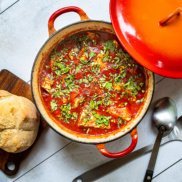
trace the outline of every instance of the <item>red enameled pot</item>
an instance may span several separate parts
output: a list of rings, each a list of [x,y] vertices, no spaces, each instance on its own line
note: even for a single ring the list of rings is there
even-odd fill
[[[47,57],[55,46],[60,42],[66,38],[76,33],[83,31],[90,31],[94,30],[107,32],[110,33],[115,34],[115,33],[111,24],[107,22],[101,21],[90,20],[84,11],[77,7],[71,6],[69,7],[61,8],[52,14],[48,22],[48,29],[50,37],[49,38],[42,47],[36,57],[32,71],[32,79],[31,81],[33,97],[36,105],[41,114],[45,120],[55,131],[64,136],[72,140],[83,143],[91,144],[95,144],[100,152],[104,155],[108,157],[116,158],[125,156],[132,151],[135,147],[137,143],[138,137],[136,128],[139,123],[147,111],[152,98],[154,86],[154,82],[153,73],[145,69],[147,91],[146,93],[143,107],[140,110],[138,114],[132,122],[128,122],[125,127],[120,128],[116,131],[100,135],[95,136],[87,134],[80,134],[74,131],[72,131],[60,124],[59,125],[55,122],[53,117],[51,117],[43,103],[42,98],[40,93],[39,78],[39,73]],[[57,31],[55,30],[54,25],[55,19],[62,14],[68,12],[73,12],[77,13],[80,17],[82,21],[72,24],[61,29]],[[106,148],[104,143],[112,141],[117,139],[129,133],[131,137],[131,143],[129,147],[122,151],[118,152],[109,152]]]

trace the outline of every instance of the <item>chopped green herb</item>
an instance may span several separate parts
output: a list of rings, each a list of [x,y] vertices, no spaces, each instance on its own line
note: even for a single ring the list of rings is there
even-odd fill
[[[103,101],[99,101],[91,100],[89,104],[90,108],[93,109],[98,109],[98,106],[103,103],[101,102]]]
[[[90,81],[85,78],[83,78],[82,81],[83,83],[88,84],[89,82]]]
[[[83,79],[80,79],[78,80],[79,84],[83,83]]]
[[[72,114],[72,118],[76,120],[77,120],[78,116],[78,113],[74,112]]]
[[[65,81],[65,83],[68,89],[71,90],[74,88],[75,88],[76,85],[74,83],[74,75],[69,75],[64,79]]]
[[[80,62],[85,65],[88,64],[88,60],[84,59],[85,58],[80,58]]]
[[[54,98],[59,97],[61,96],[61,92],[59,90],[55,90],[52,94],[52,95]]]
[[[121,59],[119,57],[115,57],[114,59],[115,63],[116,64],[120,63]]]
[[[132,94],[133,95],[135,96],[139,93],[137,92],[141,90],[140,84],[139,86],[136,81],[137,80],[135,80],[131,77],[124,85],[125,89],[130,91]]]
[[[72,117],[71,111],[70,113],[71,108],[70,104],[66,104],[68,105],[62,105],[61,108],[62,115],[65,121],[68,122],[69,122],[69,121]]]
[[[105,56],[102,61],[104,62],[108,62],[110,60],[109,56]]]
[[[83,120],[84,123],[87,123],[89,120],[88,116],[87,118],[86,116]]]
[[[88,81],[91,82],[93,80],[93,76],[89,75],[88,76]]]
[[[102,83],[104,83],[106,78],[104,77],[102,77],[98,80]]]
[[[58,107],[56,101],[55,100],[51,100],[50,104],[51,110],[52,111],[58,110],[57,109]]]
[[[97,55],[93,52],[90,52],[89,55],[89,59],[93,58],[93,57]]]
[[[83,43],[88,42],[89,38],[87,35],[82,35],[84,36],[79,37],[78,41],[81,43]],[[76,37],[76,39],[77,39],[77,38]]]
[[[109,51],[105,51],[104,56],[102,60],[103,62],[107,62],[110,61]]]
[[[96,119],[95,123],[96,121],[96,125],[101,126],[103,125],[108,126],[109,125],[109,121],[111,117],[109,116],[107,116],[101,115],[95,112],[93,112],[93,115]]]
[[[59,96],[63,95],[62,89],[60,84],[57,84],[56,87],[57,88],[51,89],[52,96],[56,98],[57,97],[61,97]]]
[[[113,41],[114,40],[109,40],[105,42],[104,45],[104,50],[107,51],[108,50],[113,52],[115,49],[115,45]]]
[[[81,72],[80,71],[82,67],[80,64],[76,67],[75,73]]]
[[[114,64],[113,64],[112,68],[117,69],[121,66],[120,65]]]
[[[105,106],[110,106],[108,105],[112,104],[112,102],[109,97],[105,97],[107,98],[104,98],[103,103]]]
[[[97,73],[100,71],[100,65],[98,64],[94,64],[96,65],[93,65],[91,69],[92,69],[92,72]]]
[[[112,88],[112,83],[110,82],[106,82],[103,84],[103,88],[104,87],[109,90],[113,89]]]
[[[56,68],[55,72],[57,76],[58,75],[64,74],[69,72],[70,68],[63,63],[59,62],[55,62],[54,65],[56,67],[55,70]]]
[[[118,83],[122,81],[122,79],[126,77],[126,70],[123,70],[119,75],[115,75],[114,80],[117,84]]]

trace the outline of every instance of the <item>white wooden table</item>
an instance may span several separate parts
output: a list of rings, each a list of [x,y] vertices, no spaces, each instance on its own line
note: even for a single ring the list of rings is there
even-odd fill
[[[110,21],[109,14],[109,0],[48,0],[44,1],[40,0],[0,0],[0,69],[7,69],[28,82],[30,79],[31,70],[34,59],[39,49],[48,37],[47,26],[47,22],[50,15],[59,8],[72,5],[80,7],[85,11],[91,19]],[[23,162],[17,175],[10,178],[0,172],[0,182],[8,182],[12,181],[23,182],[32,182],[36,181],[43,182],[68,182],[83,172],[107,161],[111,160],[104,157],[97,151],[95,146],[76,143],[62,137],[49,128],[44,132],[31,153]],[[182,143],[178,142],[174,142],[163,146],[160,150],[159,155],[154,174],[154,182],[182,182]],[[104,177],[97,181],[141,182],[145,173],[150,155],[147,154],[123,166]],[[177,80],[165,78],[155,75],[156,79],[155,90],[153,102],[161,97],[168,96],[176,101],[178,112],[178,116],[182,115],[182,79]],[[147,114],[138,127],[139,137],[139,141],[136,149],[154,142],[157,132],[151,124],[151,107]],[[79,16],[73,13],[69,13],[56,20],[56,25],[57,29],[74,22],[79,21]],[[118,150],[126,146],[129,142],[129,136],[124,137],[107,145],[114,150]]]

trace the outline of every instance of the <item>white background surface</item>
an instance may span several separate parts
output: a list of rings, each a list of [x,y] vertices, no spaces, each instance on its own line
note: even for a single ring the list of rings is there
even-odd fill
[[[35,56],[42,45],[48,37],[47,24],[48,19],[54,11],[62,7],[73,5],[80,7],[84,10],[91,19],[110,21],[109,12],[109,0],[48,0],[44,1],[40,0],[20,0],[9,8],[8,7],[16,1],[10,0],[0,0],[0,13],[0,69],[7,69],[26,81],[30,80],[31,69]],[[86,145],[72,142],[55,133],[52,129],[48,128],[42,133],[41,137],[34,147],[32,152],[23,162],[17,175],[10,178],[0,172],[0,182],[8,182],[12,181],[23,182],[32,182],[36,181],[43,182],[54,182],[61,181],[65,182],[70,181],[74,178],[87,170],[92,168],[109,160],[100,154],[93,145]],[[141,182],[145,173],[150,155],[146,155],[125,165],[104,177],[97,181],[104,181]],[[177,102],[178,116],[182,115],[182,80],[167,79],[156,75],[156,83],[154,97],[152,102],[167,95]],[[158,174],[174,163],[182,158],[182,143],[178,142],[174,142],[161,147],[158,160],[156,165],[154,177]],[[154,142],[157,132],[151,124],[151,106],[147,114],[138,127],[139,141],[136,149]],[[156,182],[182,182],[182,162],[180,161],[153,179]],[[79,21],[79,17],[74,13],[69,13],[64,15],[56,20],[56,28],[58,29],[74,22]],[[128,136],[126,136],[107,145],[113,150],[118,150],[127,146],[130,140]],[[7,8],[7,10],[3,12]]]

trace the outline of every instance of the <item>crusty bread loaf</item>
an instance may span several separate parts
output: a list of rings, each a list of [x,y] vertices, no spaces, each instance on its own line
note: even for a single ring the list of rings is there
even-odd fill
[[[39,117],[37,113],[37,111],[33,103],[29,100],[27,98],[14,95],[6,91],[2,90],[0,90],[0,148],[8,152],[12,152],[15,153],[20,152],[25,150],[33,144],[37,135],[39,126]]]

